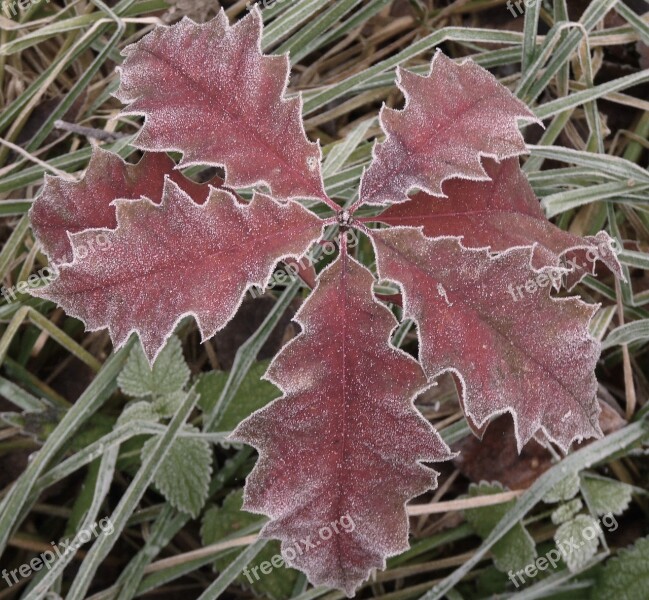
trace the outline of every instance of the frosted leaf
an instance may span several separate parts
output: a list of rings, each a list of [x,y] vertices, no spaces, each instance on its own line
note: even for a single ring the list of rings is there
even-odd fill
[[[160,416],[152,406],[150,402],[144,401],[139,401],[130,404],[125,408],[119,417],[117,423],[119,425],[123,425],[133,421],[145,421],[158,422]]]
[[[443,195],[442,184],[445,180],[457,177],[476,180],[487,180],[488,176],[481,164],[481,157],[488,156],[499,160],[528,152],[524,140],[518,129],[517,121],[539,122],[531,111],[492,75],[469,58],[458,64],[438,51],[432,61],[428,76],[420,76],[400,68],[397,71],[397,84],[405,96],[406,102],[402,111],[383,107],[380,114],[381,124],[387,136],[384,142],[376,144],[373,151],[373,160],[361,179],[360,202],[371,204],[387,204],[406,201],[408,192],[415,187],[434,195]]]
[[[646,600],[649,587],[649,537],[644,537],[637,540],[634,546],[620,550],[617,556],[607,561],[604,569],[599,572],[596,583],[592,588],[592,600],[609,600],[614,597],[623,600]]]
[[[571,520],[574,516],[582,510],[583,506],[583,502],[578,498],[575,498],[566,503],[561,504],[551,513],[551,519],[554,524],[559,525]]]
[[[580,487],[580,478],[579,473],[575,471],[570,473],[550,489],[543,497],[543,501],[546,503],[556,503],[569,500],[575,497],[579,493]]]
[[[622,270],[612,246],[613,240],[603,231],[594,236],[583,238],[560,229],[546,218],[524,172],[520,168],[518,158],[507,159],[499,163],[486,157],[482,162],[486,172],[491,179],[487,181],[475,181],[463,179],[450,179],[443,184],[444,196],[418,192],[410,201],[390,207],[375,219],[392,226],[421,227],[427,237],[461,236],[463,245],[472,248],[490,247],[491,251],[500,251],[519,246],[535,246],[533,266],[539,268],[564,264],[572,271],[568,281],[570,288],[588,273],[594,273],[597,260],[603,261],[618,277],[623,278]]]
[[[186,18],[171,27],[158,27],[138,42],[124,49],[125,60],[121,68],[121,85],[115,96],[128,105],[122,115],[145,115],[145,124],[133,145],[148,150],[174,150],[184,153],[182,166],[197,164],[225,166],[226,187],[238,188],[266,182],[275,198],[309,197],[318,198],[325,196],[320,166],[321,152],[319,145],[307,139],[301,117],[302,101],[300,96],[289,99],[285,97],[289,71],[289,56],[264,56],[261,51],[262,17],[257,8],[231,27],[223,10],[207,24],[197,24]]]
[[[172,418],[182,405],[182,403],[186,398],[186,393],[181,390],[158,397],[152,403],[152,407],[161,418]]]
[[[404,298],[404,318],[414,318],[418,323],[420,338],[420,358],[427,376],[434,377],[447,370],[453,371],[462,381],[464,410],[475,425],[480,428],[492,417],[507,411],[513,415],[519,449],[537,433],[544,433],[565,451],[573,441],[602,435],[598,420],[600,410],[596,397],[597,386],[594,370],[600,351],[599,343],[589,334],[588,325],[597,308],[574,298],[550,298],[547,270],[535,271],[530,266],[532,248],[515,248],[492,257],[487,250],[467,249],[454,237],[427,239],[418,229],[392,228],[373,232],[379,277],[400,283]],[[545,282],[528,294],[525,290],[528,281],[537,281],[542,274]],[[446,299],[437,294],[438,283],[446,290]]]
[[[60,268],[60,276],[45,288],[35,290],[32,294],[57,302],[68,314],[83,320],[89,330],[108,328],[115,347],[122,346],[134,330],[139,334],[145,353],[150,362],[154,360],[181,318],[191,315],[196,318],[204,339],[211,337],[233,317],[248,287],[252,285],[264,287],[270,278],[274,265],[284,257],[300,257],[322,233],[322,220],[297,203],[280,204],[264,194],[255,194],[250,204],[241,204],[227,191],[212,188],[208,200],[199,206],[174,183],[167,179],[161,204],[157,205],[148,200],[117,201],[117,230],[88,230],[71,236],[73,247],[102,231],[108,241],[108,248],[91,247],[86,256]]]
[[[289,560],[289,565],[304,571],[313,584],[337,587],[351,596],[374,568],[384,568],[386,558],[408,549],[408,521],[404,504],[411,498],[436,486],[437,474],[420,461],[442,461],[453,457],[444,442],[413,406],[413,397],[428,386],[418,362],[389,344],[390,334],[397,324],[393,315],[372,296],[373,274],[344,253],[319,276],[318,285],[296,316],[304,332],[284,347],[269,368],[266,377],[283,390],[285,395],[253,414],[233,432],[231,439],[248,443],[259,449],[260,457],[246,484],[244,509],[269,516],[271,520],[263,529],[264,536],[281,539],[284,551],[309,535],[317,546]],[[343,519],[352,521],[353,531],[340,530],[327,540],[320,539],[319,530]]]
[[[211,478],[213,457],[212,449],[209,443],[203,439],[188,437],[177,437],[173,441],[154,478],[154,485],[173,507],[196,518],[204,505],[209,493],[209,483]],[[150,456],[155,448],[158,439],[154,437],[146,441],[141,452],[141,458],[143,462]],[[186,425],[183,431],[197,433],[198,429],[190,425]]]
[[[116,198],[127,199],[149,198],[157,201],[161,196],[166,175],[183,188],[197,202],[204,202],[210,188],[204,184],[198,184],[184,177],[175,167],[173,160],[163,153],[145,153],[139,163],[131,164],[124,161],[120,156],[95,147],[85,174],[79,182],[69,181],[62,178],[45,175],[45,184],[30,210],[30,221],[36,238],[51,261],[57,263],[70,262],[73,258],[68,232],[74,233],[93,228],[112,228],[116,226],[115,208],[112,203]]]
[[[582,481],[584,494],[588,501],[589,508],[598,516],[602,516],[608,514],[621,515],[628,507],[632,499],[633,487],[625,483],[606,478],[600,478],[585,476]]]
[[[153,365],[151,366],[139,345],[135,345],[130,352],[127,361],[118,377],[118,384],[122,392],[133,397],[156,396],[171,394],[181,391],[190,378],[190,370],[184,359],[181,342],[178,337],[172,336],[159,354]]]
[[[589,515],[580,514],[573,519],[560,525],[555,534],[554,539],[570,572],[580,571],[590,560],[596,554],[599,543],[598,533],[601,529],[597,521]]]

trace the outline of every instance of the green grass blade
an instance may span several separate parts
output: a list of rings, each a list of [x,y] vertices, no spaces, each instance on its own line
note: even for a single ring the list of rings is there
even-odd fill
[[[132,337],[125,346],[107,360],[102,369],[85,391],[66,413],[55,430],[48,438],[13,486],[3,502],[0,514],[0,557],[5,550],[7,542],[15,527],[17,518],[37,481],[55,455],[67,441],[101,406],[116,388],[116,379],[124,364],[134,340]]]
[[[497,541],[503,537],[510,529],[524,518],[542,499],[549,490],[565,478],[566,473],[579,471],[607,459],[613,455],[627,450],[649,436],[647,422],[641,421],[630,425],[569,455],[559,463],[539,477],[520,497],[480,546],[470,559],[448,576],[439,584],[419,599],[422,600],[439,600],[471,571],[489,551]]]
[[[99,536],[87,554],[75,578],[66,600],[83,600],[91,584],[98,567],[108,554],[127,524],[129,518],[136,508],[152,481],[158,468],[166,456],[173,442],[192,411],[198,399],[198,395],[194,392],[190,392],[186,397],[170,422],[165,433],[158,437],[151,454],[147,455],[120,501],[110,517],[114,532],[109,535],[104,532]]]
[[[217,579],[201,594],[198,600],[214,600],[220,597],[229,585],[240,575],[242,571],[257,555],[264,547],[269,540],[264,539],[260,539],[248,547],[224,569]]]

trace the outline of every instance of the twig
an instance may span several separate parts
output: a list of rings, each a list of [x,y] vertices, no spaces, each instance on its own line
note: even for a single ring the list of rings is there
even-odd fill
[[[626,417],[627,421],[631,420],[635,411],[637,401],[633,378],[633,374],[628,346],[626,343],[621,345],[622,350],[626,405]],[[617,305],[619,326],[622,327],[624,324],[624,309],[622,299],[621,285],[617,278],[615,282],[616,288],[616,299]]]
[[[54,124],[55,128],[61,130],[91,138],[101,141],[115,141],[125,136],[122,133],[110,132],[104,130],[82,126],[73,123],[69,123],[58,119]]]
[[[427,504],[407,506],[408,516],[435,514],[451,511],[455,511],[500,504],[514,499],[521,495],[525,490],[514,490],[497,494],[493,494],[471,498],[462,499],[444,502],[436,502]]]
[[[462,510],[499,504],[512,500],[522,494],[526,490],[516,490],[496,494],[464,499],[411,506],[407,507],[408,516],[413,516],[437,513],[442,513],[455,510]],[[151,563],[144,571],[146,574],[166,569],[198,559],[208,557],[223,550],[252,544],[258,539],[258,535],[249,535],[208,546]]]
[[[190,561],[201,558],[208,557],[220,551],[232,548],[249,545],[257,541],[258,535],[249,535],[223,542],[211,545],[175,556],[154,562],[144,569],[144,573],[146,574],[170,568],[179,564],[184,564]]]

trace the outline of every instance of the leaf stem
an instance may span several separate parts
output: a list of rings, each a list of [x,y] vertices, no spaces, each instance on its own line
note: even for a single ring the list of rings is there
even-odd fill
[[[373,236],[373,231],[362,223],[360,219],[358,220],[354,220],[351,225],[351,226],[364,233],[369,237],[372,238]]]
[[[321,200],[334,211],[337,213],[341,210],[341,206],[339,205],[326,194],[322,194],[322,196],[320,196],[320,200]]]

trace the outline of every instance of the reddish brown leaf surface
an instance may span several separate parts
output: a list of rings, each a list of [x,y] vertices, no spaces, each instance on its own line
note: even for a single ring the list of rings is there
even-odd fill
[[[596,399],[597,386],[594,370],[600,351],[599,343],[589,335],[588,324],[597,308],[574,298],[551,299],[549,269],[537,271],[530,268],[532,248],[516,248],[495,256],[484,250],[465,249],[456,238],[426,238],[420,231],[406,228],[394,228],[373,232],[380,277],[398,282],[403,288],[405,315],[418,321],[420,337],[420,359],[427,375],[433,377],[446,370],[454,370],[463,381],[464,409],[478,428],[494,415],[509,411],[514,418],[519,449],[537,433],[544,433],[565,451],[574,440],[601,435],[598,419],[599,409]]]
[[[72,249],[67,233],[74,233],[93,228],[116,228],[115,206],[110,204],[116,199],[137,199],[144,196],[157,202],[161,196],[166,175],[178,184],[197,202],[203,202],[207,197],[209,186],[186,179],[175,167],[173,160],[163,153],[146,153],[138,164],[131,164],[124,161],[117,155],[95,147],[87,169],[82,181],[74,182],[46,175],[43,189],[30,210],[30,219],[35,236],[51,261],[57,264],[73,260]]]
[[[491,181],[477,181],[454,179],[446,181],[443,186],[444,196],[432,196],[420,191],[408,202],[391,206],[376,219],[392,226],[422,226],[424,234],[429,237],[450,236],[463,236],[462,244],[470,248],[490,247],[492,251],[502,251],[514,247],[536,244],[533,263],[534,268],[559,265],[561,257],[568,258],[568,267],[576,271],[570,280],[572,286],[587,272],[594,272],[596,260],[601,260],[621,278],[622,272],[611,245],[612,239],[603,231],[596,236],[583,238],[559,229],[546,218],[534,193],[516,157],[499,162],[487,158],[483,160],[483,165]]]
[[[289,70],[288,56],[264,56],[260,49],[262,23],[259,11],[255,9],[246,17],[230,27],[223,11],[207,24],[196,24],[186,18],[171,27],[158,27],[137,43],[127,47],[123,52],[126,58],[121,68],[121,85],[116,96],[129,106],[123,114],[145,115],[145,123],[136,141],[136,146],[149,150],[176,150],[184,153],[183,164],[223,165],[226,170],[226,186],[234,188],[264,183],[269,185],[275,198],[308,197],[322,198],[324,194],[320,164],[321,152],[318,144],[307,140],[301,118],[301,97],[284,98]]]
[[[256,194],[249,205],[241,205],[230,192],[213,188],[207,201],[202,206],[196,203],[174,183],[167,179],[161,205],[146,200],[116,202],[118,226],[116,230],[88,230],[71,236],[73,248],[83,247],[85,257],[76,256],[74,263],[60,267],[60,275],[53,283],[34,294],[55,301],[71,315],[82,319],[90,331],[108,327],[115,346],[120,347],[134,330],[139,333],[146,355],[153,360],[180,319],[191,314],[196,318],[204,339],[211,337],[231,319],[239,305],[247,288],[252,285],[266,286],[276,262],[285,257],[299,258],[321,234],[323,221],[296,203],[279,204],[266,195]],[[99,233],[104,238],[101,246],[92,242]]]
[[[284,391],[284,396],[246,419],[231,437],[259,448],[260,459],[247,481],[244,509],[271,517],[262,534],[281,539],[285,550],[308,536],[318,544],[293,560],[292,564],[305,572],[314,585],[324,584],[339,588],[351,595],[373,568],[385,568],[385,558],[408,549],[408,522],[404,503],[436,485],[437,474],[419,461],[441,461],[452,458],[447,447],[429,423],[414,408],[413,397],[428,385],[418,362],[389,344],[390,333],[398,323],[391,313],[372,296],[373,275],[345,253],[320,275],[318,286],[296,316],[304,332],[284,348],[271,365],[266,377]],[[355,524],[354,532],[334,534],[329,540],[320,540],[318,530],[347,515]]]
[[[424,77],[399,68],[397,82],[406,99],[404,110],[394,110],[384,106],[381,112],[381,123],[387,137],[384,142],[375,145],[372,162],[362,178],[359,203],[386,204],[406,201],[408,192],[414,188],[436,195],[443,195],[442,184],[445,180],[458,177],[475,180],[484,180],[488,178],[481,164],[481,157],[486,156],[501,160],[528,152],[518,128],[518,121],[537,121],[533,113],[492,75],[469,59],[457,64],[439,51],[433,59],[429,75]]]
[[[566,277],[566,287],[570,290],[588,274],[596,274],[597,261],[601,261],[620,280],[627,281],[617,256],[616,247],[617,241],[610,237],[606,231],[600,231],[595,235],[582,238],[584,245],[567,250],[562,256],[563,264],[570,270]]]

